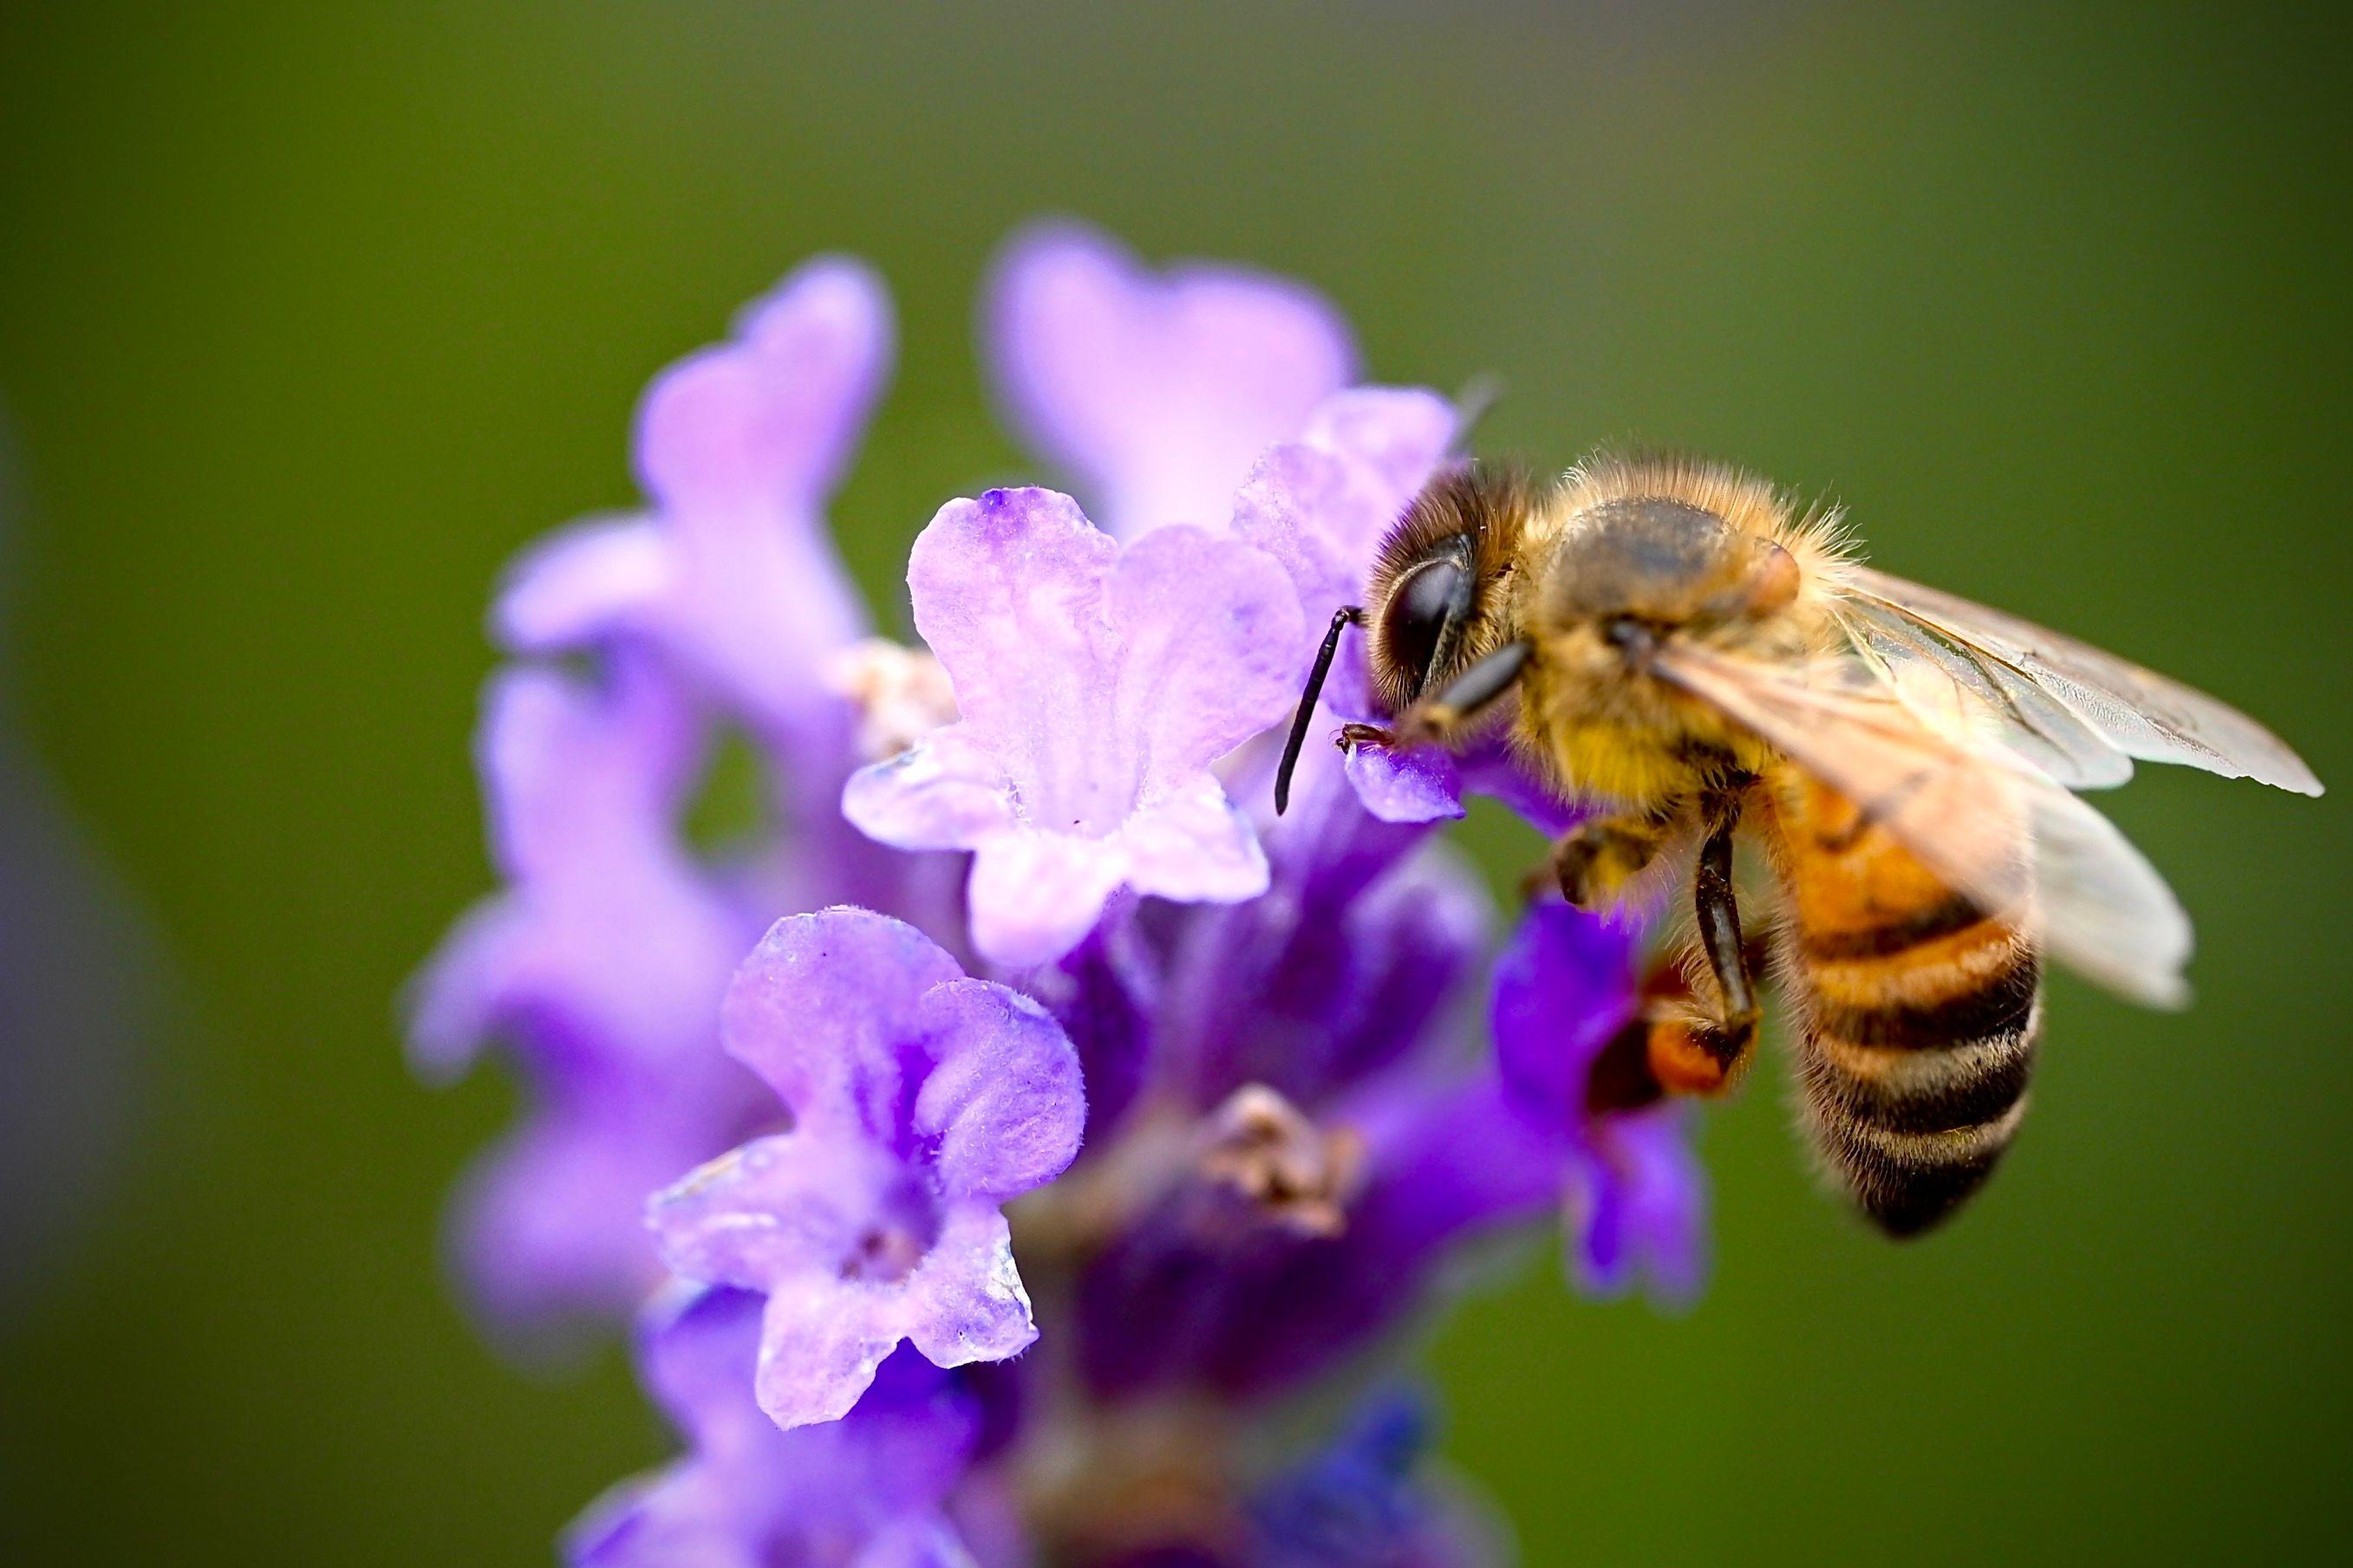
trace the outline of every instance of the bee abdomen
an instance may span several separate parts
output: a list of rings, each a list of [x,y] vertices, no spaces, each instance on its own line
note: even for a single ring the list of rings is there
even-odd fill
[[[1957,895],[1947,894],[1856,927],[1796,931],[1792,955],[1809,1003],[1800,1049],[1800,1080],[1809,1121],[1826,1163],[1870,1216],[1892,1236],[1917,1235],[1947,1217],[1987,1180],[2008,1147],[2024,1111],[2041,1022],[2040,955],[2019,925],[1986,915]]]

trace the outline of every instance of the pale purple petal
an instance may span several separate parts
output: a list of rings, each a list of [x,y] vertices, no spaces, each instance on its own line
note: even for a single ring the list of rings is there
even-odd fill
[[[1345,763],[1346,775],[1367,812],[1382,821],[1409,824],[1457,819],[1464,816],[1460,769],[1451,754],[1432,747],[1400,752],[1382,746],[1356,746],[1349,750]]]
[[[1234,500],[1235,531],[1281,560],[1313,616],[1320,618],[1345,604],[1361,603],[1365,583],[1383,539],[1447,456],[1460,422],[1448,401],[1424,389],[1359,387],[1338,393],[1321,405],[1298,436],[1271,447],[1260,458]]]
[[[946,1196],[1002,1199],[1043,1184],[1060,1174],[1076,1154],[1087,1114],[1078,1056],[1065,1032],[1037,1003],[1007,987],[976,980],[962,980],[934,988],[923,996],[919,1016],[935,1060],[913,1105],[913,1132],[928,1146],[942,1191]]]
[[[511,669],[493,678],[486,692],[479,758],[491,808],[493,851],[501,869],[512,878],[565,878],[604,850],[663,837],[701,749],[691,712],[668,680],[643,659],[617,658],[601,689],[554,668]]]
[[[1008,1225],[1000,1212],[986,1205],[966,1204],[950,1208],[936,1244],[909,1280],[905,1332],[916,1348],[934,1364],[947,1368],[1017,1355],[1037,1339],[1030,1301],[1015,1266]]]
[[[962,720],[896,759],[855,775],[844,797],[850,819],[885,841],[908,847],[974,848],[977,855],[968,889],[975,945],[997,963],[1019,967],[1052,960],[1077,943],[1123,882],[1173,899],[1240,899],[1263,889],[1264,868],[1247,822],[1227,805],[1208,764],[1279,719],[1293,699],[1303,658],[1295,596],[1272,559],[1246,545],[1186,527],[1162,530],[1122,551],[1060,494],[1032,489],[994,491],[944,507],[917,542],[909,571],[917,624],[954,683]]]
[[[700,755],[701,736],[679,695],[649,659],[617,650],[600,685],[551,668],[509,671],[490,683],[478,749],[491,810],[493,857],[513,880],[459,922],[419,975],[414,991],[411,1047],[422,1070],[445,1076],[463,1067],[490,1036],[509,1037],[538,1073],[573,1074],[588,1063],[709,1079],[714,1005],[749,936],[742,911],[689,856],[675,826],[682,795]]]
[[[1372,528],[1355,536],[1366,550],[1378,542],[1380,534],[1445,460],[1462,430],[1461,415],[1450,399],[1423,387],[1358,386],[1336,393],[1316,407],[1301,434],[1302,443],[1341,457],[1366,475],[1365,491],[1380,504],[1356,521]],[[1384,510],[1391,511],[1386,520],[1377,515]]]
[[[508,977],[514,973],[530,939],[529,921],[511,900],[492,899],[464,913],[416,976],[407,995],[409,1060],[419,1076],[439,1085],[461,1077],[489,1045],[497,1025]]]
[[[1273,556],[1293,578],[1311,613],[1357,602],[1375,544],[1357,541],[1356,525],[1366,521],[1351,491],[1351,467],[1338,455],[1300,440],[1285,440],[1263,452],[1235,497],[1231,525],[1236,533]]]
[[[861,769],[848,781],[842,799],[842,812],[856,828],[879,842],[909,851],[969,847],[989,835],[1012,828],[1016,822],[1010,780],[994,753],[976,742],[960,723],[935,731],[896,756]]]
[[[1202,773],[1187,786],[1173,791],[1132,815],[1119,836],[1127,868],[1127,881],[1137,891],[1178,901],[1228,903],[1258,897],[1270,881],[1266,858],[1249,818],[1230,801],[1214,777]]]
[[[623,629],[645,630],[675,589],[675,561],[659,528],[648,519],[628,518],[580,522],[532,547],[512,565],[493,609],[493,633],[503,646],[515,652],[540,653],[580,647]]]
[[[1262,448],[1298,431],[1322,400],[1354,380],[1355,353],[1347,328],[1324,300],[1295,282],[1239,268],[1188,263],[1155,274],[1105,235],[1066,223],[1041,226],[1015,240],[997,267],[986,312],[985,339],[1012,422],[1037,451],[1074,476],[1100,505],[1112,531],[1128,539],[1171,521],[1217,522],[1225,518],[1230,495]]]
[[[825,754],[848,743],[841,698],[822,679],[827,657],[865,634],[867,612],[821,528],[821,513],[887,373],[892,346],[889,304],[878,280],[859,263],[824,258],[801,268],[739,319],[737,338],[693,354],[655,379],[639,407],[635,457],[652,512],[642,522],[589,524],[531,552],[512,574],[495,617],[501,635],[520,650],[557,651],[624,638],[650,645],[772,742]]]
[[[636,456],[642,483],[666,514],[691,528],[706,519],[811,509],[836,485],[890,367],[893,331],[886,291],[870,268],[846,258],[828,257],[806,264],[738,317],[737,342],[689,357],[655,382],[639,410]]]
[[[1142,789],[1146,797],[1187,780],[1248,738],[1281,720],[1296,701],[1308,660],[1297,597],[1274,561],[1260,552],[1191,528],[1166,528],[1132,544],[1124,552],[1113,580],[1110,611],[1120,644],[1118,686],[1112,725],[1115,736],[1142,751]]]
[[[756,1535],[740,1527],[723,1479],[695,1468],[683,1466],[684,1474],[658,1473],[623,1482],[595,1501],[565,1531],[560,1554],[569,1568],[770,1568]]]
[[[902,1212],[921,1209],[922,1194],[908,1192],[910,1177],[887,1152],[864,1142],[795,1132],[759,1138],[707,1163],[652,1197],[646,1212],[664,1260],[671,1269],[693,1280],[764,1290],[783,1280],[807,1277],[835,1278],[879,1223],[900,1224]]]
[[[1018,829],[979,841],[966,889],[972,939],[976,949],[993,962],[1012,970],[1049,962],[1073,948],[1093,926],[1128,871],[1125,855],[1117,841]]]
[[[602,888],[577,878],[552,884],[526,883],[486,901],[467,916],[431,958],[416,984],[410,1047],[421,1071],[446,1078],[467,1065],[488,1038],[503,1038],[533,1067],[566,1075],[595,1066],[709,1082],[725,1065],[713,1047],[715,1008],[749,932],[722,890],[658,857],[619,852],[584,858],[580,869],[606,873]]]
[[[874,1381],[876,1371],[900,1342],[895,1296],[821,1276],[802,1275],[785,1281],[770,1292],[763,1316],[761,1342],[754,1385],[756,1403],[778,1426],[789,1429],[845,1417]]]
[[[1540,776],[1501,735],[1489,734],[1459,753],[1430,745],[1399,752],[1376,744],[1350,748],[1345,773],[1368,812],[1386,821],[1410,823],[1456,819],[1465,815],[1462,800],[1471,793],[1498,798],[1547,837],[1557,837],[1584,815],[1560,790]]]
[[[1422,389],[1364,387],[1339,392],[1321,405],[1297,438],[1272,447],[1261,457],[1234,500],[1233,531],[1274,556],[1294,582],[1312,636],[1343,605],[1361,604],[1379,544],[1445,458],[1460,426],[1454,407],[1440,395]],[[1345,634],[1324,689],[1324,705],[1344,720],[1369,721],[1378,717],[1366,670],[1364,634],[1354,628]]]
[[[899,1045],[923,1031],[923,993],[963,977],[956,962],[913,926],[865,910],[837,908],[777,921],[737,973],[724,1001],[723,1030],[728,1052],[764,1078],[802,1124],[872,1131],[891,1125],[901,1092]]]
[[[1571,1162],[1567,1194],[1572,1277],[1580,1289],[1597,1297],[1620,1293],[1645,1277],[1656,1297],[1672,1306],[1687,1303],[1698,1295],[1706,1276],[1706,1189],[1704,1172],[1689,1147],[1687,1120],[1678,1106],[1611,1118],[1595,1135],[1594,1147]]]
[[[946,503],[919,535],[911,552],[908,579],[917,630],[949,674],[965,722],[997,738],[1055,725],[1069,731],[1079,713],[1102,706],[1092,689],[1105,679],[1113,650],[1103,608],[1107,582],[1120,554],[1117,542],[1094,528],[1070,497],[1044,489],[1012,488]],[[1031,777],[1054,771],[1043,756],[1023,752],[1007,757],[1008,765]]]
[[[602,1315],[639,1299],[659,1277],[659,1261],[641,1222],[643,1197],[699,1153],[692,1126],[668,1126],[661,1116],[631,1116],[629,1107],[594,1108],[564,1106],[541,1110],[481,1159],[467,1178],[456,1206],[455,1258],[474,1301],[490,1320],[502,1326],[545,1324],[577,1316]]]
[[[850,729],[842,698],[822,678],[829,656],[866,636],[869,622],[862,602],[831,547],[810,522],[748,520],[707,536],[681,536],[676,552],[681,576],[667,641],[720,697],[740,710],[776,746],[790,747],[799,736],[820,738],[828,753],[847,749]]]

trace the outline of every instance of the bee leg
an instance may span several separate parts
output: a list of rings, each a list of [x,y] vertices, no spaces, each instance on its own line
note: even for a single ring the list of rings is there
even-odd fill
[[[1523,879],[1522,897],[1533,900],[1547,887],[1557,885],[1564,899],[1574,907],[1595,911],[1611,905],[1625,884],[1650,866],[1668,840],[1674,819],[1673,813],[1631,813],[1588,818],[1556,843],[1545,866]]]
[[[1497,701],[1514,689],[1533,651],[1533,645],[1524,640],[1508,643],[1477,660],[1438,693],[1417,700],[1389,728],[1363,723],[1348,723],[1341,730],[1340,743],[1344,750],[1365,744],[1403,750],[1428,744],[1451,745],[1461,740],[1471,725]]]
[[[1688,1022],[1678,1038],[1653,1033],[1653,1059],[1663,1052],[1675,1077],[1692,1079],[1691,1092],[1704,1092],[1730,1084],[1754,1045],[1761,1018],[1738,910],[1733,876],[1733,835],[1737,811],[1726,810],[1720,814],[1701,848],[1694,881],[1695,910],[1701,948],[1715,984],[1718,1005],[1715,1015]]]
[[[1671,1012],[1641,1020],[1645,1068],[1664,1095],[1713,1097],[1730,1090],[1746,1059],[1747,1041],[1736,1043],[1714,1022],[1684,1012]],[[1753,1025],[1746,1038],[1753,1042]]]
[[[1692,982],[1698,954],[1688,950],[1657,958],[1641,981],[1639,1007],[1597,1056],[1588,1074],[1587,1110],[1594,1115],[1640,1110],[1670,1096],[1716,1096],[1727,1091],[1737,1080],[1738,1056],[1727,1063],[1695,1000]],[[1744,946],[1745,965],[1753,975],[1767,963],[1766,943],[1753,938]]]

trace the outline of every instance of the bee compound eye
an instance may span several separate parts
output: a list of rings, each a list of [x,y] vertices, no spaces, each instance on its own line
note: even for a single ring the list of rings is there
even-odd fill
[[[1380,627],[1381,650],[1387,660],[1408,677],[1416,689],[1427,681],[1448,623],[1460,611],[1468,581],[1464,568],[1451,559],[1430,561],[1410,571],[1398,584],[1383,612]]]

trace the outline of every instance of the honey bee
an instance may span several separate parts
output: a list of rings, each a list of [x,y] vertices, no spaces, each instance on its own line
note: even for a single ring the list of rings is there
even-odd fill
[[[1342,745],[1461,747],[1495,731],[1566,799],[1595,808],[1555,846],[1540,877],[1577,907],[1599,910],[1688,874],[1696,931],[1688,1003],[1654,1008],[1632,1073],[1613,1074],[1626,1095],[1721,1092],[1736,1079],[1759,1033],[1758,967],[1772,969],[1791,1026],[1801,1119],[1827,1173],[1890,1236],[1915,1236],[1947,1218],[1984,1184],[2016,1133],[2042,1028],[2045,954],[2142,1004],[2180,1005],[2190,926],[2164,880],[2115,827],[2070,792],[2123,783],[2137,758],[2181,763],[2317,795],[2319,781],[2277,737],[2224,704],[2074,639],[1862,564],[1832,512],[1809,509],[1740,470],[1674,458],[1603,457],[1542,486],[1512,470],[1466,463],[1440,472],[1385,539],[1363,605],[1336,611],[1301,703],[1277,783],[1278,810],[1340,637],[1357,625],[1388,726],[1348,725]],[[1751,841],[1772,874],[1761,943],[1745,932],[1733,869],[1736,836]]]

